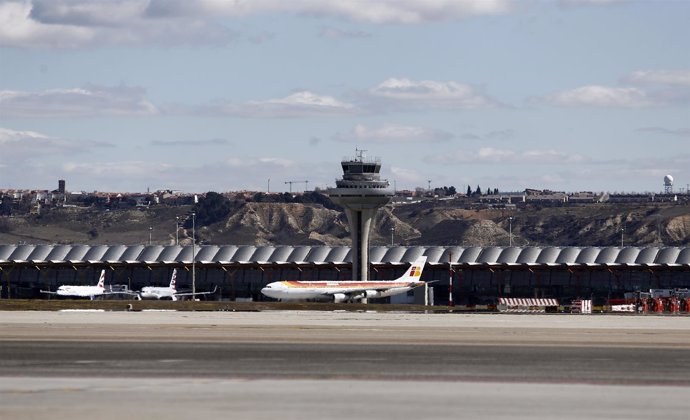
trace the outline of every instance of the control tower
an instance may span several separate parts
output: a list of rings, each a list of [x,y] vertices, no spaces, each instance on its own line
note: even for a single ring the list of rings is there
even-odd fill
[[[380,179],[381,161],[377,158],[372,159],[364,156],[365,150],[356,149],[356,157],[345,157],[341,163],[343,171],[343,178],[336,181],[336,188],[329,189],[327,193],[332,201],[344,208],[348,219],[352,240],[352,257],[353,279],[364,281],[368,280],[368,269],[369,265],[368,256],[369,235],[372,221],[378,209],[386,204],[394,194],[388,181]]]

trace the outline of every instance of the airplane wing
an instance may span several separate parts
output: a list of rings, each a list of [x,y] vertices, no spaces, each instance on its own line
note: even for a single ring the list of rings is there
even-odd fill
[[[190,296],[203,295],[207,295],[216,293],[217,287],[216,285],[213,290],[208,292],[198,292],[194,293],[190,292],[180,293],[175,293],[175,296]]]
[[[138,293],[134,291],[106,291],[108,292],[103,292],[102,295],[122,295],[122,294],[126,295],[139,296],[139,293]]]
[[[321,294],[322,298],[332,298],[336,301],[357,300],[366,297],[383,297],[382,295],[376,296],[376,293],[372,295],[368,292],[380,292],[383,293],[397,289],[405,289],[410,290],[431,282],[398,282],[391,284],[373,284],[365,286],[351,287],[343,287],[335,288],[325,291]]]
[[[41,293],[54,295],[58,293],[56,292],[42,290],[40,290]]]
[[[324,292],[324,295],[341,294],[353,294],[360,293],[366,291],[373,290],[378,291],[382,291],[399,288],[408,287],[414,288],[425,284],[424,282],[411,282],[407,283],[378,284],[376,284],[358,287],[348,287],[334,288],[330,290]]]

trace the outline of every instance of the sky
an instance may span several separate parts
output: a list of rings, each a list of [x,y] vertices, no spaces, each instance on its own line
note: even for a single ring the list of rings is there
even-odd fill
[[[212,191],[298,191],[332,187],[342,174],[339,161],[361,149],[382,161],[382,174],[397,190],[448,186],[519,191],[529,188],[571,192],[661,192],[665,174],[674,176],[674,191],[686,192],[690,175],[690,1],[680,0],[252,0],[0,0],[0,189],[56,189],[58,179],[65,179],[68,191],[142,192],[169,189],[190,193]]]

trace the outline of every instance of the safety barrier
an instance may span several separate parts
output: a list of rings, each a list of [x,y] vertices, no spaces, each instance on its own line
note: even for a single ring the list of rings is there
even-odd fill
[[[581,299],[571,301],[571,313],[590,314],[592,313],[592,300],[587,300]]]
[[[498,312],[510,312],[533,313],[541,313],[549,311],[555,312],[559,305],[557,299],[545,298],[500,298],[497,306]]]

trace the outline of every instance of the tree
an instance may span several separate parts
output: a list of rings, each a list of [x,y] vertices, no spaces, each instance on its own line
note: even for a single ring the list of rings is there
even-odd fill
[[[475,191],[475,194],[479,196],[483,195],[482,194],[482,191],[479,185],[478,185]]]
[[[201,225],[209,225],[225,219],[230,212],[232,208],[230,201],[224,196],[215,192],[208,192],[204,197],[199,199],[199,203],[195,206],[196,218],[197,223]],[[191,219],[187,223],[191,225]]]
[[[468,196],[468,197],[472,195],[472,191],[470,186],[468,184],[467,189],[466,195]]]

